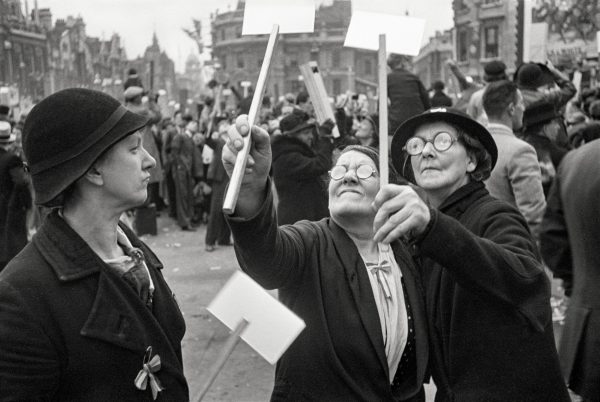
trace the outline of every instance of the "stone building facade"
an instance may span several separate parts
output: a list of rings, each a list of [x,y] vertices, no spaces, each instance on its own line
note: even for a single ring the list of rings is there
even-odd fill
[[[310,61],[317,61],[328,95],[332,96],[347,92],[364,92],[377,86],[377,52],[342,47],[344,42],[351,15],[351,1],[335,0],[329,5],[322,5],[317,9],[315,19],[315,28],[313,33],[290,34],[281,34],[273,58],[266,92],[276,98],[288,92],[297,92],[304,89],[299,66]],[[217,60],[229,78],[230,83],[239,85],[243,81],[256,83],[268,40],[268,35],[242,36],[244,2],[240,0],[235,10],[214,13],[211,18],[212,50],[213,59]]]

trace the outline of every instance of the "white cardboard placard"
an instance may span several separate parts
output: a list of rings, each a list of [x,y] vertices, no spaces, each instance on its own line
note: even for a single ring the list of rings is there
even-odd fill
[[[386,48],[387,52],[414,56],[418,55],[420,48],[425,26],[425,19],[389,14],[377,13],[361,10],[357,10],[353,13],[344,44],[345,47],[350,47],[373,50],[378,50],[379,46],[379,34],[386,34]]]
[[[245,318],[249,324],[240,337],[266,359],[270,364],[275,364],[282,355],[305,327],[304,321],[272,296],[245,273],[238,271],[228,281],[206,309],[232,330]]]
[[[315,4],[314,0],[246,0],[245,4],[243,25],[242,30],[242,35],[270,34],[274,24],[279,24],[279,33],[289,33],[314,32],[315,8]]]

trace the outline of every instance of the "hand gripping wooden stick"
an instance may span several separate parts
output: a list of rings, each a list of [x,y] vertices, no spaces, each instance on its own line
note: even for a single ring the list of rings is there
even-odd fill
[[[270,68],[272,58],[277,41],[279,29],[279,24],[274,24],[268,41],[264,59],[259,75],[255,91],[252,100],[248,116],[248,121],[250,132],[255,122],[261,107]],[[236,205],[245,171],[247,159],[251,146],[251,132],[244,138],[244,144],[242,149],[237,155],[236,160],[228,188],[223,205],[223,212],[229,215],[233,214]]]

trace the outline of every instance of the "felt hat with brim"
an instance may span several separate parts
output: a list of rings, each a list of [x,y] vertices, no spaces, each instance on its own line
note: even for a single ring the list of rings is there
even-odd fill
[[[441,122],[445,122],[458,128],[466,134],[478,140],[490,155],[492,160],[491,169],[493,169],[497,161],[498,151],[494,139],[486,128],[466,114],[456,109],[450,108],[432,108],[407,120],[399,126],[394,134],[391,145],[391,151],[392,161],[394,166],[398,172],[402,172],[405,159],[403,156],[403,148],[408,140],[414,135],[416,130],[421,126],[428,123]]]
[[[16,135],[15,134],[11,132],[11,126],[9,122],[4,121],[0,121],[0,144],[6,145],[7,144],[13,143],[16,139]]]
[[[286,116],[280,121],[279,126],[283,133],[287,135],[291,135],[296,134],[308,128],[314,127],[314,124],[308,121],[308,115],[301,111],[294,111],[294,112]]]
[[[145,126],[148,121],[147,117],[131,112],[115,99],[101,92],[79,88],[73,88],[60,91],[45,98],[32,109],[25,122],[23,132],[23,148],[31,176],[37,205],[57,206],[57,197],[66,189],[84,175],[98,158],[114,144]]]

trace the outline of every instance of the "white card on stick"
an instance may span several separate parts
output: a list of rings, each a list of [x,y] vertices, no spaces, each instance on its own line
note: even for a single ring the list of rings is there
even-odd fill
[[[266,359],[270,364],[275,364],[282,355],[305,327],[305,322],[244,273],[238,270],[229,280],[206,309],[232,330],[244,319],[250,323],[240,337]]]
[[[355,10],[352,16],[345,41],[344,46],[378,51],[379,45],[379,34],[386,34],[386,44],[387,52],[415,56],[419,54],[420,48],[425,26],[425,20],[423,19],[391,14],[376,13],[362,10]]]
[[[270,34],[274,24],[279,24],[279,33],[291,33],[314,32],[315,8],[315,4],[314,0],[246,0],[245,4],[243,25],[242,30],[242,35],[247,35]]]

